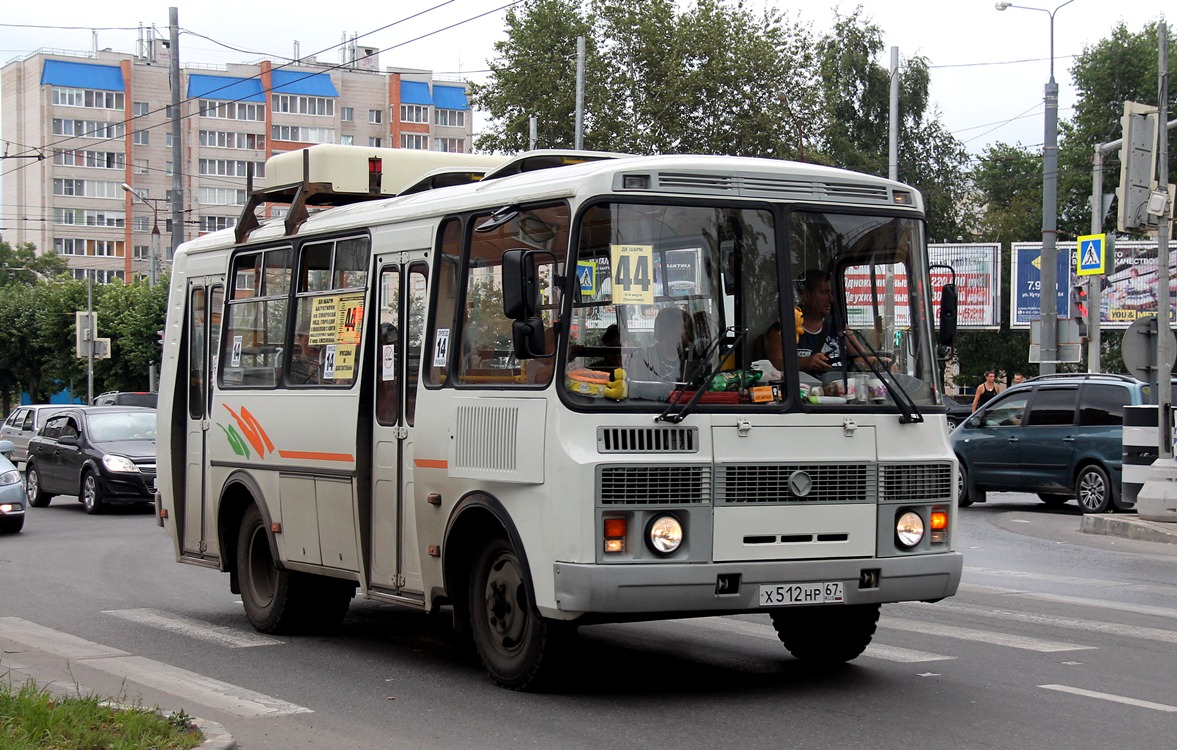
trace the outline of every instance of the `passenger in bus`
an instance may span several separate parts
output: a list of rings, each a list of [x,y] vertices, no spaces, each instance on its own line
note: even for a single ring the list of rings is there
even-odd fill
[[[603,349],[607,350],[601,358],[593,362],[590,367],[597,370],[610,371],[623,366],[619,326],[615,323],[609,325],[602,334],[599,345]]]
[[[295,384],[313,384],[321,382],[321,366],[320,361],[321,351],[319,347],[313,347],[309,345],[309,335],[305,333],[298,333],[295,338],[296,350],[291,359],[288,377],[288,382]]]
[[[642,381],[682,382],[687,376],[686,369],[694,339],[692,322],[688,312],[678,307],[672,306],[661,309],[658,313],[654,325],[655,343],[633,352],[626,368],[629,380]]]

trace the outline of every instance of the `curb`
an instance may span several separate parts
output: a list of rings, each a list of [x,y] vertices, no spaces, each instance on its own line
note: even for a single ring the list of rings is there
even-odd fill
[[[1177,524],[1172,524],[1147,521],[1134,517],[1106,514],[1088,514],[1082,516],[1080,531],[1083,533],[1116,536],[1135,540],[1173,544],[1177,544]]]

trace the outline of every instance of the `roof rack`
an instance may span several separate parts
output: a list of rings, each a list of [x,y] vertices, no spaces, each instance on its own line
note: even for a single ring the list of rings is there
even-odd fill
[[[392,149],[320,144],[306,148],[271,156],[266,163],[266,187],[254,189],[252,163],[247,174],[247,191],[249,198],[236,225],[235,238],[238,243],[244,242],[252,231],[261,226],[256,211],[265,202],[291,205],[285,220],[285,234],[293,235],[309,215],[308,206],[336,206],[399,195],[412,188],[418,191],[460,183],[440,178],[440,173],[465,176],[465,181],[480,179],[486,171],[510,161],[509,157],[474,154],[460,154],[409,149]],[[437,177],[431,185],[421,185],[430,174]]]
[[[1077,379],[1109,378],[1127,382],[1139,382],[1134,378],[1128,375],[1108,373],[1051,373],[1028,378],[1024,382],[1038,382],[1052,380]]]

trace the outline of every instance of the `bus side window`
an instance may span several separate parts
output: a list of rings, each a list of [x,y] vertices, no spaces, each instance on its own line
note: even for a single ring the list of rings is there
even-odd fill
[[[423,350],[426,332],[425,327],[428,297],[427,292],[428,269],[424,263],[414,263],[409,269],[406,291],[408,297],[406,311],[407,318],[404,322],[402,341],[403,356],[407,358],[405,373],[405,421],[407,425],[414,426],[416,399],[422,365]]]

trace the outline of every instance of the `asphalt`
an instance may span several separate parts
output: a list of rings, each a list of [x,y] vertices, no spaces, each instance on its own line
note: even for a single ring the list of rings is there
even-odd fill
[[[78,664],[32,648],[27,643],[15,643],[0,636],[0,654],[5,657],[0,664],[0,678],[17,686],[31,678],[39,686],[64,694],[76,694],[81,687],[76,681],[80,677]],[[1090,514],[1082,516],[1080,529],[1082,533],[1119,537],[1160,544],[1177,544],[1177,524],[1143,520],[1132,514]],[[199,747],[203,750],[236,750],[238,743],[222,724],[194,717],[193,722],[203,731],[205,740]],[[92,674],[85,676],[94,681],[93,692],[102,695],[104,687],[111,690],[110,695],[131,695],[137,687],[124,682],[113,687]],[[150,694],[151,699],[166,703],[166,693]],[[19,659],[19,665],[10,660],[13,656]]]

